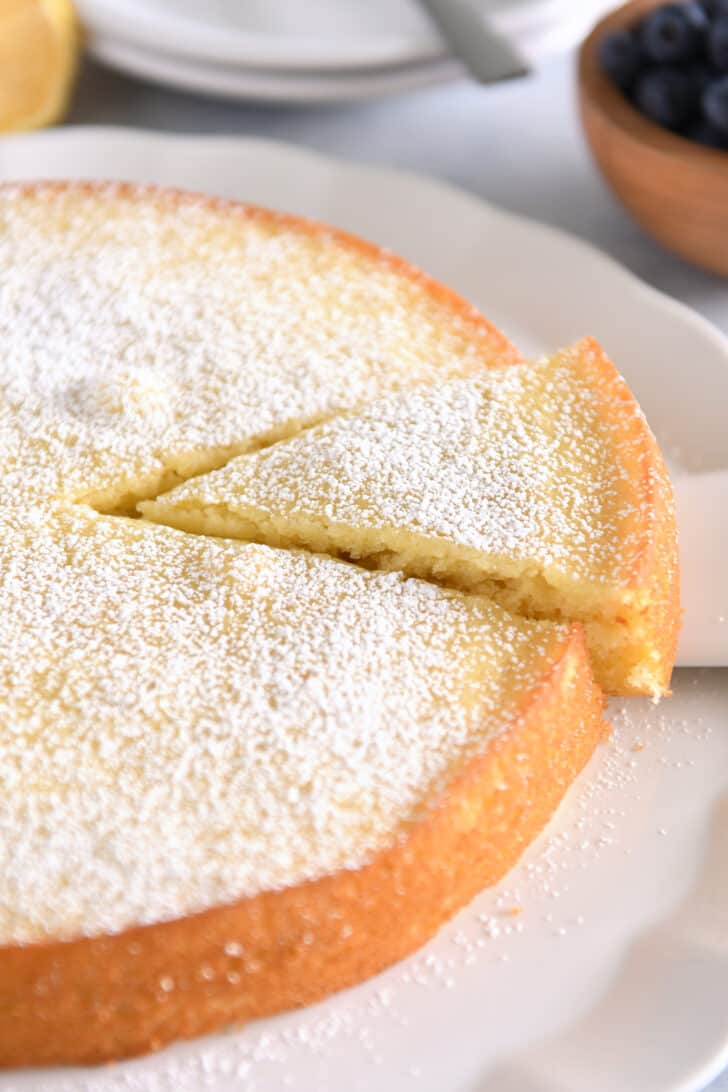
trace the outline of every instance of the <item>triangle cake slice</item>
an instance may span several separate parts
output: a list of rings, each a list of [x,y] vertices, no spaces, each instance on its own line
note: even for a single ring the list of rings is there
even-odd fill
[[[667,690],[674,656],[679,616],[676,535],[671,487],[658,445],[629,389],[597,343],[589,338],[547,360],[490,370],[477,377],[460,378],[379,399],[357,412],[344,415],[191,481],[139,507],[145,517],[193,532],[257,540],[279,546],[300,546],[488,595],[518,614],[583,622],[597,679],[610,692],[659,696]]]

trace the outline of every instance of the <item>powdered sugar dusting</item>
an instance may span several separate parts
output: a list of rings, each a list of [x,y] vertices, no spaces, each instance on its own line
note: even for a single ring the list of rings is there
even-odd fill
[[[408,532],[448,551],[446,556],[489,565],[524,563],[556,579],[622,586],[629,582],[641,543],[634,531],[637,519],[649,520],[649,501],[635,489],[632,461],[639,455],[625,425],[625,411],[616,394],[601,383],[586,350],[574,350],[542,362],[492,370],[484,374],[386,397],[351,415],[341,416],[249,457],[239,457],[213,473],[184,484],[157,502],[154,510],[164,520],[178,510],[211,507],[244,515],[254,523],[261,514],[277,518],[276,530],[289,526],[294,534],[302,517],[326,528],[349,527],[374,531],[381,546],[382,534]]]
[[[466,757],[480,750],[508,722],[509,710],[544,668],[562,631],[549,625],[518,623],[484,600],[459,596],[392,574],[370,574],[333,560],[204,538],[77,510],[39,529],[24,556],[12,537],[1,544],[2,598],[8,612],[2,639],[0,774],[2,809],[0,935],[4,940],[108,931],[174,916],[345,868],[358,867],[433,797]]]
[[[449,375],[471,374],[489,363],[512,359],[515,353],[501,336],[441,303],[415,279],[403,276],[383,258],[371,257],[343,245],[326,229],[301,231],[282,220],[187,198],[176,205],[163,193],[105,187],[95,190],[42,188],[33,196],[5,189],[0,200],[0,336],[3,346],[0,415],[4,485],[18,495],[32,482],[34,497],[97,493],[164,472],[214,448],[229,453],[392,390]]]
[[[154,487],[170,473],[183,475],[394,387],[470,372],[511,349],[484,328],[475,329],[393,268],[341,246],[324,231],[303,235],[283,222],[227,213],[190,200],[175,208],[162,195],[70,190],[4,191],[0,235],[0,597],[4,621],[0,638],[0,943],[89,935],[170,917],[362,863],[434,797],[458,765],[504,727],[519,695],[538,678],[562,630],[513,620],[493,605],[392,576],[369,574],[330,560],[191,536],[136,521],[98,515],[83,498],[113,502]],[[174,991],[174,982],[163,980],[160,996]]]
[[[449,1073],[462,1084],[531,1043],[533,1013],[552,1003],[565,1024],[583,1018],[588,997],[598,1003],[633,965],[631,943],[641,938],[654,959],[650,965],[657,992],[672,941],[687,960],[687,943],[696,939],[695,958],[705,961],[706,920],[715,921],[715,875],[706,901],[690,914],[674,878],[679,874],[687,889],[707,847],[690,825],[701,814],[706,821],[725,777],[725,672],[678,672],[673,699],[656,707],[640,700],[612,702],[614,731],[562,805],[555,821],[500,886],[482,893],[422,951],[364,985],[314,1007],[172,1049],[147,1060],[103,1070],[11,1077],[9,1092],[171,1092],[285,1092],[289,1088],[331,1088],[333,1083],[362,1092],[377,1083],[427,1092],[440,1092],[443,1034],[458,1047],[445,1055]],[[659,891],[654,882],[658,872],[668,880],[656,853],[672,854],[674,874]],[[644,998],[644,963],[633,968]],[[677,836],[656,834],[662,824],[678,831]],[[709,1014],[715,1001],[709,996],[702,1011]],[[675,909],[677,931],[667,932]],[[492,1034],[482,1035],[485,1020]]]

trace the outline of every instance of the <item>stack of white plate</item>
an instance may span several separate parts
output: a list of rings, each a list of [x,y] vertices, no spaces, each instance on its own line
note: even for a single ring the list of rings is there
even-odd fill
[[[436,30],[415,0],[77,0],[77,6],[88,33],[88,49],[97,59],[117,69],[163,84],[229,98],[269,101],[310,102],[353,100],[410,90],[463,76],[463,68],[451,57]],[[546,55],[571,47],[610,4],[610,0],[479,0],[495,29],[513,41],[528,64],[536,64]]]

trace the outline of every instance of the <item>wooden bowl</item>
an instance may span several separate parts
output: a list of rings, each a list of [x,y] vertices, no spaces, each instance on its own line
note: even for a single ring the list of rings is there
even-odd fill
[[[728,152],[701,146],[661,128],[641,115],[602,71],[598,56],[599,44],[604,35],[634,23],[663,0],[632,0],[599,22],[582,45],[579,56],[578,83],[582,123],[594,157],[610,187],[644,229],[667,247],[690,261],[711,271],[728,276]]]

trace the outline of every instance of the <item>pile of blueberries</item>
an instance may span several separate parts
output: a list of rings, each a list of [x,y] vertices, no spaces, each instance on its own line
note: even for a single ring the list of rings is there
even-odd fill
[[[701,0],[697,2],[665,4],[652,11],[635,26],[605,36],[600,44],[599,55],[602,68],[640,112],[658,124],[701,144],[728,150],[728,0]]]

